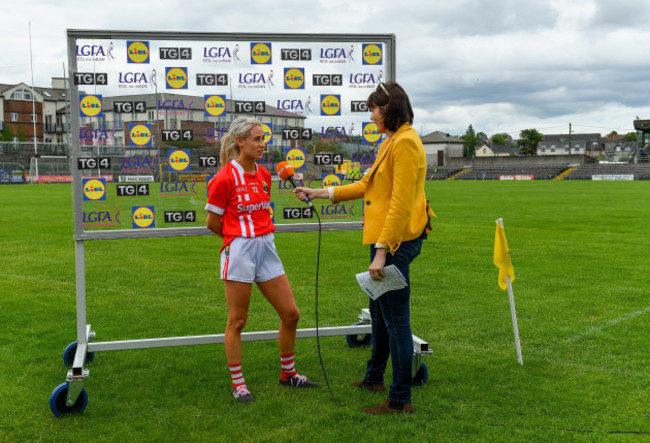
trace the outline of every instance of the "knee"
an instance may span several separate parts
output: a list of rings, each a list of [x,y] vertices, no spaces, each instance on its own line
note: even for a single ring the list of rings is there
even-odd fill
[[[297,327],[300,317],[300,313],[297,307],[287,313],[283,316],[282,321],[286,326],[294,328]]]
[[[247,320],[247,316],[229,316],[228,320],[227,327],[233,331],[240,332],[243,330],[246,324]]]

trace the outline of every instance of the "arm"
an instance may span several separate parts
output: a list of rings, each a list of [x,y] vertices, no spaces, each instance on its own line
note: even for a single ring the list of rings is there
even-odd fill
[[[219,236],[223,238],[223,229],[222,216],[215,213],[211,211],[207,211],[207,218],[206,222],[207,228]]]
[[[324,188],[313,189],[304,187],[297,187],[293,191],[300,200],[304,201],[307,196],[311,201],[318,198],[325,199],[329,198],[328,193],[328,189]]]

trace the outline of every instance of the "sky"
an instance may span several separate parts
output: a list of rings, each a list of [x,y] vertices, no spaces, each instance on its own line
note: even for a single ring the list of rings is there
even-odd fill
[[[30,67],[30,32],[35,86],[50,87],[52,77],[61,77],[66,63],[66,29],[190,32],[336,34],[394,34],[396,38],[396,80],[408,93],[415,112],[414,128],[423,135],[436,131],[462,136],[471,124],[475,131],[487,134],[507,133],[516,138],[522,129],[534,128],[545,134],[568,133],[570,122],[574,133],[626,133],[632,131],[634,118],[650,119],[650,60],[647,49],[650,38],[650,0],[489,0],[367,0],[288,1],[241,0],[236,2],[115,0],[111,2],[64,0],[23,0],[11,8],[4,8],[0,38],[2,42],[0,83],[32,83]]]

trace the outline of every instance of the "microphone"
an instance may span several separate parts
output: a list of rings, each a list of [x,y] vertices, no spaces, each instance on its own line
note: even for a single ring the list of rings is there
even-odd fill
[[[280,179],[284,181],[289,181],[294,188],[297,188],[298,186],[294,178],[294,169],[288,162],[284,161],[279,163],[278,163],[276,167],[276,171]],[[309,198],[305,195],[305,202],[313,207],[312,203],[311,203]]]

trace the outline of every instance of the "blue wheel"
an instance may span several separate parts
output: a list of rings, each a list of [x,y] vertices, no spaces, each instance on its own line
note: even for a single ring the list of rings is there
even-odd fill
[[[63,356],[63,360],[66,367],[71,368],[74,362],[75,356],[77,350],[78,342],[76,341],[69,344],[64,351]],[[86,353],[86,358],[84,363],[92,362],[94,359],[94,353]]]
[[[371,342],[372,334],[367,334],[363,335],[346,335],[347,342],[350,347],[355,347],[368,346]],[[358,325],[361,323],[356,323],[354,325]]]
[[[69,383],[65,382],[53,389],[49,402],[50,407],[55,416],[59,417],[63,417],[64,415],[83,412],[87,406],[88,398],[86,391],[83,388],[75,403],[71,406],[66,405]]]
[[[421,386],[425,384],[427,382],[428,378],[428,370],[426,364],[423,363],[413,378],[413,386]]]

